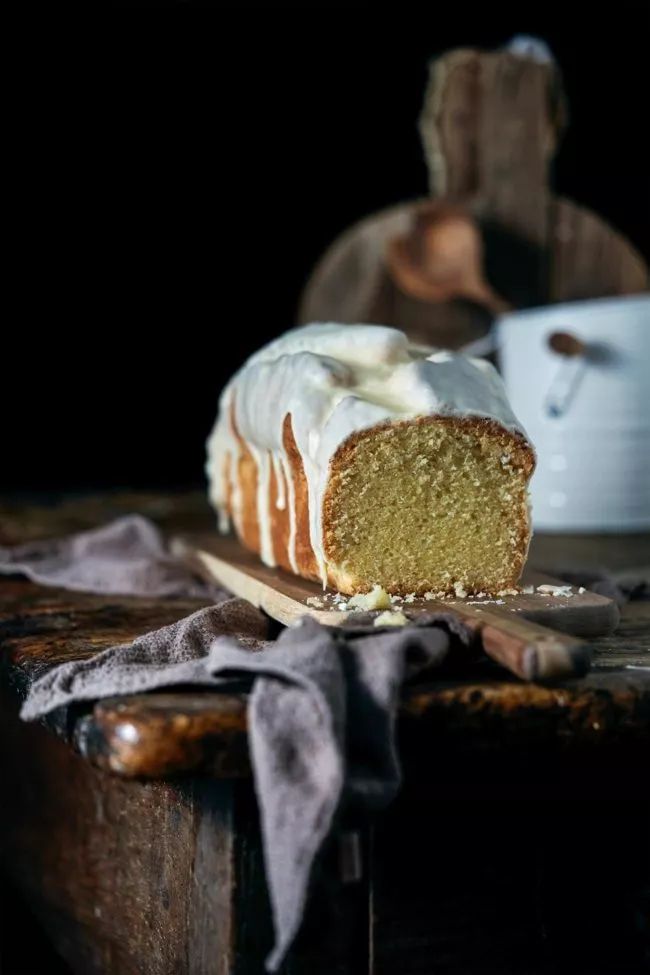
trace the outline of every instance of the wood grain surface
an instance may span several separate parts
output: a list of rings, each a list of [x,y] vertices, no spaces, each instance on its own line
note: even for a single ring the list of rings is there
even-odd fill
[[[0,696],[0,759],[2,763],[3,801],[0,805],[0,861],[63,958],[80,975],[260,975],[272,943],[271,917],[264,873],[258,812],[250,784],[202,776],[172,781],[130,781],[103,773],[40,725],[23,725],[17,717],[16,703],[5,691]],[[369,902],[366,883],[342,887],[323,905],[317,892],[303,933],[281,975],[357,975],[360,956],[367,958]],[[322,925],[325,909],[334,912],[332,927]]]

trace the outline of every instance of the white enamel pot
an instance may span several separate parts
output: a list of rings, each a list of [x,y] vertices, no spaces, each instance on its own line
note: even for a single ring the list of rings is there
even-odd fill
[[[538,466],[531,484],[534,528],[544,531],[571,532],[621,532],[650,530],[650,296],[643,295],[568,303],[509,313],[497,320],[494,335],[499,358],[499,365],[513,410],[526,429],[538,455]]]

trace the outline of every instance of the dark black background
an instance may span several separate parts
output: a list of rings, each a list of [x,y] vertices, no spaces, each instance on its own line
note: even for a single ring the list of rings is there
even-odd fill
[[[572,118],[553,173],[556,190],[594,208],[619,228],[650,258],[648,121],[650,53],[647,0],[620,0],[607,6],[567,0],[563,3],[279,4],[84,4],[73,14],[58,6],[22,12],[20,25],[3,33],[8,77],[4,94],[5,201],[10,215],[0,351],[0,491],[187,484],[201,479],[204,440],[215,415],[218,391],[229,374],[260,342],[292,325],[300,289],[319,254],[341,230],[367,213],[426,191],[425,170],[416,127],[429,57],[455,46],[495,46],[524,31],[548,41],[563,69]],[[12,894],[4,949],[1,961],[15,975],[60,971],[42,952],[35,931]],[[586,933],[610,934],[611,918]],[[631,971],[620,954],[617,971]]]
[[[646,4],[626,1],[602,9],[578,2],[552,5],[423,4],[200,7],[192,4],[99,6],[92,17],[33,23],[22,38],[22,64],[9,93],[19,106],[19,135],[5,148],[16,168],[7,190],[19,213],[11,241],[2,359],[2,489],[38,489],[181,484],[201,480],[205,437],[214,418],[219,389],[230,373],[260,342],[292,325],[300,290],[315,260],[342,229],[370,211],[426,192],[425,168],[416,127],[430,56],[460,45],[497,46],[524,31],[546,39],[562,66],[572,117],[553,175],[557,190],[601,212],[649,256],[647,113],[650,34]]]

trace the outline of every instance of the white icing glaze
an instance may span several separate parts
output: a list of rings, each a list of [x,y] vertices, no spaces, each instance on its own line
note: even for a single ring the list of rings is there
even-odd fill
[[[283,422],[290,414],[294,437],[302,459],[308,489],[310,539],[324,584],[327,576],[322,539],[322,503],[332,457],[351,434],[387,421],[410,419],[421,416],[477,416],[494,420],[509,430],[527,435],[510,410],[502,380],[489,362],[450,352],[411,346],[405,334],[393,328],[371,325],[316,324],[289,331],[251,356],[225,388],[220,399],[219,416],[207,444],[207,472],[211,500],[220,514],[220,531],[229,528],[224,511],[228,490],[225,474],[228,459],[230,497],[234,526],[240,531],[242,495],[237,474],[239,447],[230,421],[233,407],[237,430],[249,448],[258,468],[257,512],[259,521],[261,556],[266,565],[277,564],[271,537],[270,503],[282,510],[288,506],[290,523],[289,558],[294,572],[296,532],[293,481],[283,443]],[[269,493],[271,467],[278,487],[274,498]]]

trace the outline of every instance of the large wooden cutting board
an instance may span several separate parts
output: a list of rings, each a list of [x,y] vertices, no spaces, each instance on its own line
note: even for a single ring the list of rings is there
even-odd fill
[[[554,155],[566,121],[565,99],[558,65],[535,58],[522,58],[508,50],[482,51],[465,48],[448,52],[432,62],[420,122],[420,131],[429,174],[429,202],[462,206],[477,222],[482,235],[485,263],[483,271],[492,289],[515,309],[648,291],[650,284],[649,267],[628,240],[597,215],[574,202],[557,196],[549,185]],[[457,349],[485,335],[492,316],[488,310],[451,294],[446,301],[425,301],[401,289],[387,256],[391,240],[413,234],[424,199],[405,202],[371,215],[344,231],[320,258],[307,283],[299,307],[298,324],[314,321],[369,322],[391,325],[407,332],[414,342]]]
[[[498,600],[454,599],[430,600],[419,598],[396,607],[409,619],[442,612],[452,612],[480,631],[486,652],[519,676],[527,678],[554,678],[582,674],[588,666],[588,650],[584,639],[613,632],[619,621],[618,609],[614,601],[590,592],[564,586],[572,595],[554,595],[542,592],[505,596]],[[256,555],[244,549],[235,538],[210,534],[175,538],[173,545],[175,554],[180,555],[205,578],[247,599],[283,624],[290,625],[307,614],[328,626],[342,626],[354,613],[337,608],[334,594],[309,581],[263,564]],[[522,586],[564,585],[529,569],[522,580]]]

